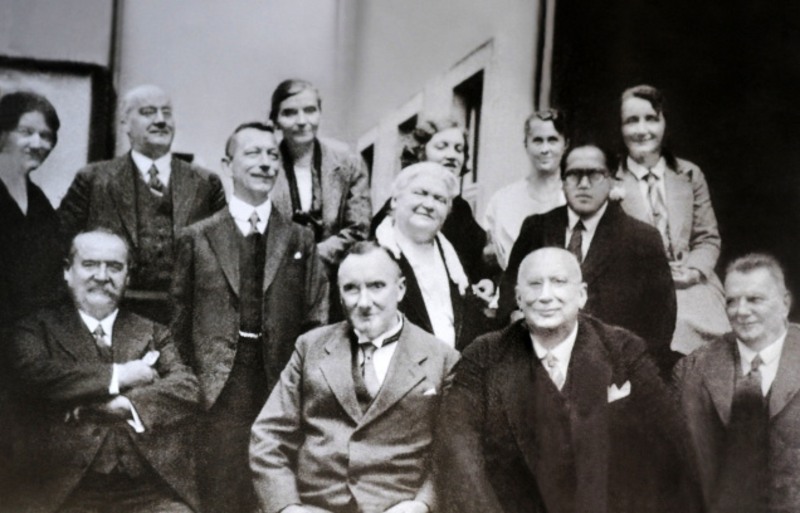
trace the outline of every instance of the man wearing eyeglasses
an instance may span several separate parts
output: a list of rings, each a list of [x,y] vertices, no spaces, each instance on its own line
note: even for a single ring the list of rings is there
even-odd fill
[[[676,316],[676,300],[668,262],[657,230],[625,214],[617,201],[608,201],[615,180],[610,176],[608,155],[597,145],[582,145],[571,149],[566,155],[562,175],[567,205],[544,214],[531,216],[525,220],[511,253],[508,267],[501,281],[499,311],[501,318],[515,317],[514,285],[520,262],[531,252],[542,247],[553,246],[567,249],[579,261],[588,290],[588,299],[583,310],[605,322],[627,328],[644,339],[652,356],[662,371],[662,375],[668,376],[676,359],[669,347],[674,329]]]

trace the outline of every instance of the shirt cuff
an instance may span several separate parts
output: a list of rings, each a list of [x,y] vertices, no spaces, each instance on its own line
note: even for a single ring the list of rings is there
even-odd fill
[[[127,420],[127,423],[133,428],[136,433],[142,433],[146,430],[140,418],[134,405],[131,402],[131,411],[132,419]]]
[[[118,395],[119,393],[118,365],[119,364],[112,364],[112,375],[110,384],[108,390],[110,395]]]

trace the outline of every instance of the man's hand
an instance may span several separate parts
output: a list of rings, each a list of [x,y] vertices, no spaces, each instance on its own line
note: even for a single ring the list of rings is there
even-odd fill
[[[490,304],[494,297],[495,288],[494,284],[490,279],[484,278],[472,287],[473,293],[487,304]]]
[[[117,364],[117,377],[120,390],[134,387],[151,383],[158,377],[158,373],[146,362],[142,359],[129,361],[123,364]]]
[[[104,403],[99,403],[89,407],[92,411],[111,418],[121,420],[127,420],[132,418],[132,404],[126,396],[119,395]]]
[[[697,269],[672,265],[671,270],[673,279],[676,289],[686,289],[698,283],[702,280],[702,274]]]
[[[420,501],[410,500],[406,501],[403,501],[397,504],[386,510],[384,513],[428,513],[429,511],[428,506],[424,503]]]

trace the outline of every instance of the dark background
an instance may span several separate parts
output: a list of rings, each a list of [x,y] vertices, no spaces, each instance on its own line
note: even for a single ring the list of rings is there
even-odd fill
[[[800,2],[789,0],[760,1],[756,0],[606,0],[561,0],[557,2],[554,55],[553,104],[569,111],[576,137],[592,137],[617,152],[622,148],[619,133],[619,96],[625,88],[646,82],[663,90],[667,99],[666,116],[668,143],[677,156],[697,163],[707,176],[724,246],[717,270],[722,271],[729,260],[748,251],[761,250],[775,254],[787,267],[791,289],[800,300],[800,257],[795,254],[800,245],[800,41]]]

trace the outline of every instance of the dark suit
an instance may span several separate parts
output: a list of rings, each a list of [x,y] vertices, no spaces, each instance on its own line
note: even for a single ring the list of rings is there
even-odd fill
[[[634,332],[647,342],[651,355],[663,370],[668,372],[674,362],[671,355],[670,346],[676,318],[676,305],[675,292],[670,270],[660,237],[656,229],[625,214],[617,202],[609,202],[606,210],[599,222],[581,267],[584,281],[588,288],[588,300],[583,310],[607,323],[624,327]],[[530,252],[547,246],[564,247],[568,222],[567,205],[543,214],[531,216],[525,220],[511,253],[508,266],[501,281],[498,317],[505,320],[516,307],[515,287],[519,265]]]
[[[192,444],[192,428],[199,399],[198,381],[181,361],[166,328],[122,309],[114,324],[112,344],[115,362],[121,363],[140,358],[151,349],[160,350],[160,356],[155,367],[160,377],[151,384],[121,391],[135,407],[146,430],[139,435],[122,421],[101,421],[85,413],[76,420],[66,421],[66,414],[76,407],[105,402],[112,398],[108,391],[112,374],[112,365],[102,362],[92,336],[72,304],[42,310],[20,322],[11,341],[12,359],[18,392],[25,405],[24,436],[17,443],[18,508],[12,511],[54,512],[81,482],[110,432],[122,424],[140,457],[185,501],[195,508],[196,498]]]
[[[579,316],[577,336],[563,389],[559,392],[536,356],[527,328],[520,322],[478,339],[463,352],[452,385],[443,402],[436,455],[437,493],[446,498],[447,512],[507,513],[600,513],[684,511],[677,502],[682,451],[678,446],[681,430],[678,413],[646,352],[643,341],[626,330],[606,325],[589,316]],[[631,394],[609,403],[609,386],[623,387],[629,382]]]
[[[64,239],[68,242],[78,232],[84,229],[99,226],[110,228],[125,237],[132,250],[135,261],[141,263],[140,254],[142,250],[139,239],[141,221],[137,213],[137,180],[144,182],[129,153],[110,160],[92,164],[78,171],[58,210]],[[171,203],[172,233],[173,239],[180,229],[205,218],[224,207],[226,203],[222,185],[217,175],[173,157],[171,161],[171,173],[168,187]],[[127,296],[129,301],[141,295],[143,299],[138,303],[130,303],[144,314],[154,317],[159,321],[168,322],[168,284],[158,290],[141,290],[134,270]]]
[[[261,306],[262,334],[257,340],[240,340],[240,277],[238,241],[241,236],[228,209],[185,229],[179,240],[175,279],[173,285],[174,315],[172,327],[177,343],[193,368],[200,382],[206,425],[201,434],[209,439],[203,449],[208,465],[199,473],[204,493],[213,485],[219,487],[204,501],[209,511],[239,511],[237,504],[246,504],[255,499],[247,472],[247,446],[251,424],[292,353],[294,342],[300,334],[327,321],[328,303],[328,288],[320,260],[317,255],[311,231],[289,221],[273,208],[266,231],[266,255],[264,264]],[[251,405],[239,405],[234,394],[224,393],[228,384],[238,382],[235,362],[240,362],[239,370],[246,368],[259,384],[257,391],[247,386],[242,392],[251,396]],[[243,486],[245,491],[237,492],[236,486]],[[222,406],[214,408],[222,397]],[[242,494],[250,495],[251,499],[241,498]],[[222,426],[227,421],[233,422],[230,426]]]
[[[333,511],[356,510],[366,513],[378,513],[404,500],[421,500],[436,510],[430,468],[430,448],[442,391],[449,379],[459,354],[406,320],[382,387],[369,408],[363,411],[357,399],[353,375],[353,333],[348,323],[344,322],[319,328],[300,337],[295,352],[254,425],[251,447],[251,464],[262,509],[266,513],[276,513],[288,505],[302,502]]]
[[[689,424],[690,440],[695,452],[704,496],[709,512],[719,512],[713,506],[718,499],[716,484],[722,465],[722,448],[730,424],[736,374],[741,372],[735,336],[731,333],[696,351],[679,361],[675,369],[675,381],[678,386],[682,407]],[[800,393],[800,326],[791,323],[784,343],[777,374],[767,396],[769,421],[767,455],[769,474],[767,493],[769,499],[768,512],[773,513],[800,512]]]

